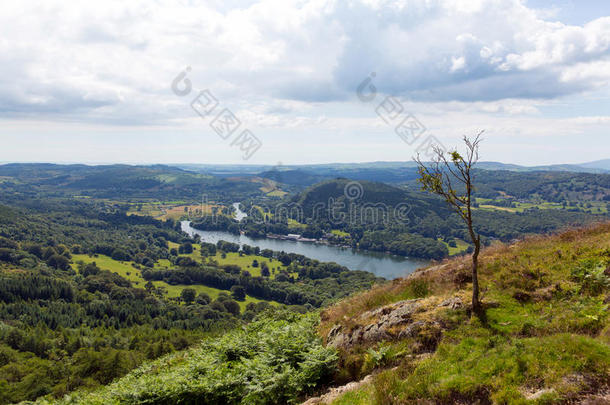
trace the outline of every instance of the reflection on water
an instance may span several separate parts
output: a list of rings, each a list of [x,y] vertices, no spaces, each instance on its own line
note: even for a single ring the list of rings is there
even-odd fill
[[[191,227],[188,221],[182,221],[182,230],[191,235],[198,234],[204,242],[215,243],[219,240],[223,240],[235,243],[257,246],[263,249],[301,254],[307,257],[324,262],[335,262],[352,270],[366,270],[384,278],[391,279],[404,276],[411,273],[416,269],[428,265],[430,261],[396,256],[375,252],[356,251],[352,249],[319,244],[272,239],[254,239],[244,235],[235,235],[221,231],[207,231],[197,230]]]

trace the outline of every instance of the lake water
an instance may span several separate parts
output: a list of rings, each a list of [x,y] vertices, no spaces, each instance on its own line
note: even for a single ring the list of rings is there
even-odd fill
[[[290,253],[295,253],[324,262],[334,262],[347,267],[351,270],[365,270],[387,279],[391,279],[408,275],[418,268],[428,265],[430,261],[402,257],[376,252],[357,251],[350,248],[344,248],[306,242],[300,242],[272,239],[254,239],[244,235],[236,235],[221,231],[204,231],[191,228],[189,221],[181,221],[182,230],[193,236],[198,233],[203,241],[210,243],[215,243],[220,240],[236,243],[257,246],[262,249],[268,249]]]

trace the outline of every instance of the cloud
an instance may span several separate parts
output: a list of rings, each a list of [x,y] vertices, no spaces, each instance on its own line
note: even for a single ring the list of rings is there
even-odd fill
[[[353,0],[267,0],[243,2],[200,1],[180,2],[167,0],[126,2],[115,0],[100,2],[30,1],[1,3],[0,22],[4,32],[0,42],[0,117],[49,118],[125,124],[164,123],[190,115],[187,99],[178,99],[168,89],[173,78],[188,65],[193,69],[189,77],[196,89],[210,88],[222,102],[239,108],[260,104],[276,109],[265,122],[273,122],[278,112],[292,113],[282,103],[328,103],[353,101],[356,88],[366,76],[375,71],[375,86],[381,92],[421,102],[492,102],[509,99],[541,100],[581,93],[607,85],[610,78],[610,17],[602,17],[578,27],[544,20],[544,14],[517,0]]]
[[[418,8],[410,2],[403,8],[391,7],[392,2],[382,2],[372,5],[347,6],[342,15],[347,16],[349,40],[335,72],[336,79],[346,89],[353,88],[373,70],[377,75],[376,86],[383,92],[408,96],[415,100],[462,100],[466,101],[497,100],[508,98],[552,98],[593,89],[610,79],[610,71],[599,69],[587,74],[595,64],[606,63],[610,57],[610,17],[600,18],[582,27],[572,26],[541,20],[535,11],[516,1],[502,1],[468,2],[472,7],[464,7],[465,2],[440,1],[415,2],[426,5]]]

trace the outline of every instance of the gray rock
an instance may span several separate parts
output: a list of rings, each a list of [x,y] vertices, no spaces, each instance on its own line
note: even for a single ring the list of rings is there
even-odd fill
[[[423,321],[417,321],[404,328],[398,336],[399,339],[414,338],[416,337],[425,324],[425,322]]]
[[[448,307],[452,309],[458,309],[463,307],[463,303],[461,299],[458,297],[454,297],[443,301],[439,306],[442,307]]]
[[[359,344],[392,339],[392,335],[389,331],[390,328],[403,324],[411,322],[412,316],[420,307],[419,299],[402,301],[366,312],[360,315],[359,320],[364,321],[371,320],[365,327],[359,326],[350,331],[342,332],[342,327],[339,325],[335,325],[328,334],[327,340],[328,344],[334,347],[347,348]],[[373,320],[378,317],[377,321]]]
[[[372,324],[365,327],[364,331],[362,335],[362,340],[365,342],[370,342],[375,341],[386,340],[390,338],[390,335],[382,328],[380,328],[378,324]]]
[[[327,340],[331,340],[341,331],[342,327],[340,324],[336,324],[338,325],[334,325],[329,332],[327,338]]]

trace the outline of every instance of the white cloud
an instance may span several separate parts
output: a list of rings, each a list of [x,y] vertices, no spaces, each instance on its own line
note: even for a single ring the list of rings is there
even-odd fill
[[[196,92],[181,98],[170,92],[170,82],[187,66],[193,67],[188,76],[196,90],[209,88],[224,107],[232,109],[248,127],[262,137],[274,138],[275,149],[292,136],[321,143],[347,138],[346,150],[366,151],[372,135],[389,142],[394,139],[374,113],[373,105],[362,105],[355,96],[355,88],[372,72],[376,73],[373,83],[380,94],[395,94],[442,136],[489,127],[490,133],[529,138],[578,134],[593,127],[600,135],[608,124],[603,112],[591,111],[599,117],[584,117],[589,111],[574,112],[574,119],[545,116],[555,100],[567,100],[607,88],[610,80],[610,17],[601,16],[579,27],[549,20],[557,14],[529,8],[524,0],[254,0],[130,1],[81,2],[60,0],[28,0],[0,3],[0,121],[29,122],[36,131],[49,127],[55,131],[68,121],[96,127],[137,128],[147,131],[154,127],[210,132],[208,126],[188,106]]]
[[[4,2],[0,7],[0,25],[5,33],[0,41],[0,114],[4,116],[67,115],[74,119],[112,119],[127,120],[130,113],[135,121],[163,121],[175,114],[168,83],[186,64],[193,67],[192,79],[196,86],[212,88],[228,101],[261,97],[271,100],[294,100],[323,102],[350,99],[359,82],[372,71],[377,72],[376,85],[382,92],[403,95],[416,100],[490,101],[511,98],[549,98],[584,91],[607,83],[610,78],[610,17],[600,18],[580,27],[542,20],[539,13],[516,0],[471,1],[427,0],[390,0],[345,2],[329,0],[263,0],[240,8],[207,2],[143,1],[70,2],[49,0],[43,1]]]

